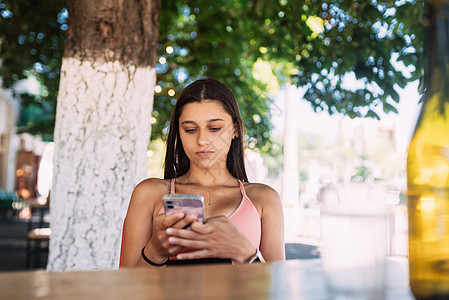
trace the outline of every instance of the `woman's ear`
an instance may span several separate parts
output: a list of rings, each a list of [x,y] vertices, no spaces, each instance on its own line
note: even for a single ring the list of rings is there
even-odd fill
[[[236,139],[239,135],[239,133],[237,123],[234,123],[233,139]]]

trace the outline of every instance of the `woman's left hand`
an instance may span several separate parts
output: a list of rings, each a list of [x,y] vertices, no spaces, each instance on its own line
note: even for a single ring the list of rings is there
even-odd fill
[[[184,229],[168,228],[166,231],[169,236],[168,242],[172,244],[200,250],[193,252],[178,254],[176,258],[181,259],[216,258],[227,258],[232,259],[234,263],[244,263],[256,254],[257,249],[238,229],[226,216],[216,216],[208,219],[205,224],[197,222],[192,223],[189,229]]]

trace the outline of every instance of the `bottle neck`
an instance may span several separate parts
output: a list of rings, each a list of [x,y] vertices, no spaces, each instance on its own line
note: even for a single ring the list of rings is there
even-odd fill
[[[449,90],[449,1],[443,0],[432,0],[430,1],[426,1],[426,41],[424,46],[426,60],[425,71],[425,82],[427,90],[426,93],[429,96],[441,92],[448,96]]]

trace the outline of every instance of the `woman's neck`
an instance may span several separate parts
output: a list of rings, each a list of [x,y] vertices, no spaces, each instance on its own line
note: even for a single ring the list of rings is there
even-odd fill
[[[221,169],[207,169],[197,168],[192,165],[188,172],[177,179],[177,182],[183,184],[190,184],[200,186],[206,188],[213,188],[218,186],[222,186],[230,184],[235,184],[236,182],[235,178],[231,175],[227,168]]]

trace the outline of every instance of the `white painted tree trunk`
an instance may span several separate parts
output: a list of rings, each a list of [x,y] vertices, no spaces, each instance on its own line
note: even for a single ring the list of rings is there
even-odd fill
[[[300,230],[304,214],[299,204],[299,180],[298,157],[298,117],[295,115],[298,110],[296,103],[298,101],[299,95],[296,87],[288,83],[285,90],[285,127],[283,141],[284,141],[282,187],[282,200],[284,208],[285,223],[286,233],[286,237],[297,236]]]
[[[47,271],[112,269],[118,268],[122,226],[132,190],[137,183],[146,177],[147,163],[146,153],[150,136],[150,122],[156,73],[153,67],[136,67],[117,62],[103,63],[92,63],[86,60],[82,61],[69,57],[63,60],[55,129],[54,178],[51,196],[51,233],[49,257]]]

